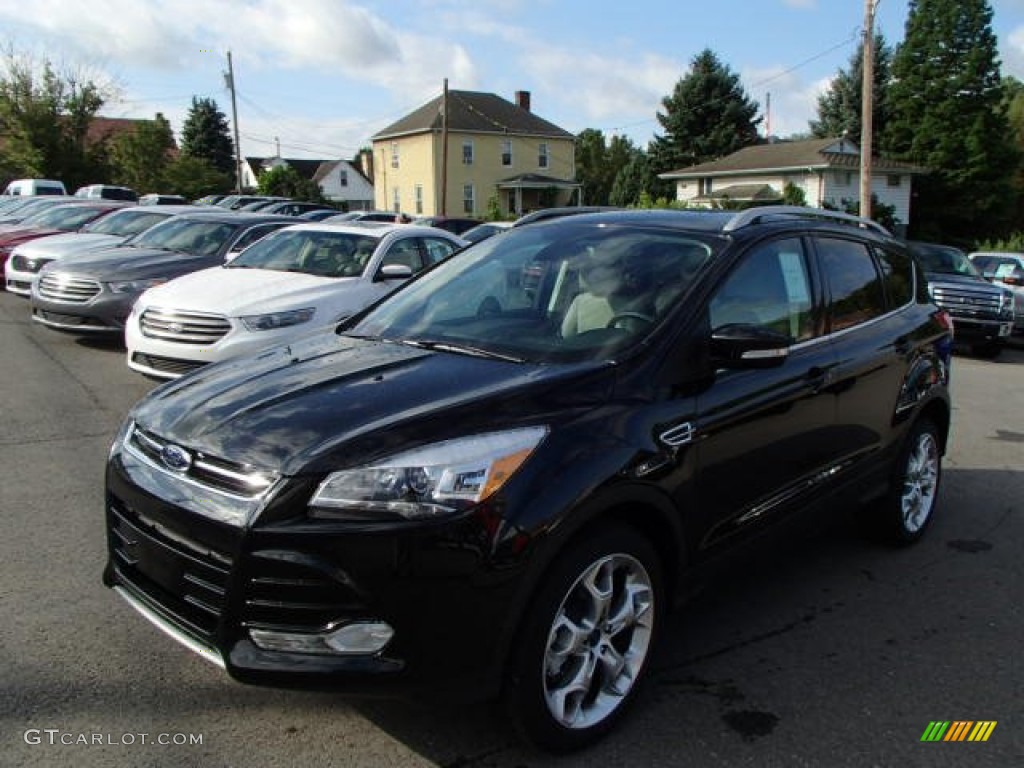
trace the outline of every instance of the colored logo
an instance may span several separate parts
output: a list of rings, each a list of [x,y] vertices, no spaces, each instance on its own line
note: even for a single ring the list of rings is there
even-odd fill
[[[961,742],[966,741],[977,742],[988,741],[998,721],[931,721],[921,737],[921,742],[936,742],[940,741],[953,742]]]
[[[172,470],[180,472],[184,472],[191,466],[192,458],[188,452],[176,445],[168,444],[163,447],[160,453],[160,457],[165,466]]]

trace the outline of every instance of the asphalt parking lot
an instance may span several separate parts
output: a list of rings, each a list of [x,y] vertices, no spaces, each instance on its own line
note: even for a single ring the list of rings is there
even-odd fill
[[[896,551],[863,538],[846,517],[748,565],[673,615],[650,681],[627,722],[607,740],[583,754],[556,759],[525,748],[511,738],[487,706],[346,700],[342,696],[244,687],[159,633],[99,582],[105,556],[101,475],[108,446],[126,410],[155,384],[126,369],[120,345],[79,340],[30,323],[25,300],[0,292],[0,468],[0,554],[0,603],[3,607],[0,679],[0,764],[24,766],[441,766],[472,768],[535,766],[1024,766],[1024,668],[1019,651],[1024,625],[1024,343],[1017,343],[994,362],[959,355],[953,363],[955,418],[937,517],[927,538],[916,547]],[[986,742],[921,742],[932,721],[996,721]]]

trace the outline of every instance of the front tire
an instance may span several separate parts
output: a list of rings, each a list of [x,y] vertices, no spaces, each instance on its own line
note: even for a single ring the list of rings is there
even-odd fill
[[[660,561],[651,543],[631,527],[605,526],[586,535],[560,554],[531,604],[513,654],[503,698],[514,727],[527,740],[548,751],[564,753],[588,746],[610,731],[633,700],[649,663],[665,600]]]

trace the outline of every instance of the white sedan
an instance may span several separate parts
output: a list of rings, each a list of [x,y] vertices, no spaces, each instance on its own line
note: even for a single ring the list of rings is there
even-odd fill
[[[436,228],[389,224],[338,224],[312,223],[286,227],[265,237],[224,265],[185,275],[145,291],[134,306],[125,329],[128,367],[155,378],[175,378],[203,365],[254,352],[289,340],[348,317],[397,288],[410,277],[445,258],[469,243]]]

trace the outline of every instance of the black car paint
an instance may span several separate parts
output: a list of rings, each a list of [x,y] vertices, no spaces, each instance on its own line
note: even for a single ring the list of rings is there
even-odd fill
[[[104,577],[204,644],[223,650],[228,673],[245,682],[374,692],[425,688],[489,696],[500,686],[502,666],[535,588],[566,543],[600,517],[627,520],[650,536],[667,564],[678,596],[698,574],[795,511],[817,515],[843,501],[866,498],[886,487],[889,465],[913,420],[927,413],[944,431],[948,428],[948,337],[919,283],[915,302],[874,320],[870,329],[827,336],[793,347],[784,366],[757,370],[720,368],[712,361],[699,307],[753,238],[737,232],[732,256],[715,265],[702,288],[674,311],[660,334],[612,362],[552,366],[520,364],[418,349],[381,341],[328,336],[213,366],[160,388],[133,410],[131,420],[188,450],[221,456],[277,474],[274,491],[258,501],[215,500],[201,489],[172,483],[116,443],[107,468],[107,502],[111,557]],[[457,517],[419,524],[312,520],[305,504],[325,473],[445,438],[525,425],[546,425],[549,436],[499,493]],[[397,630],[392,644],[374,657],[315,656],[259,650],[245,634],[252,626],[320,627],[327,619],[385,619]],[[187,559],[198,552],[225,566],[219,600],[203,626],[189,625]],[[245,516],[242,527],[218,522],[217,516]],[[309,603],[330,605],[325,612],[297,607]],[[144,555],[131,562],[131,545]]]

